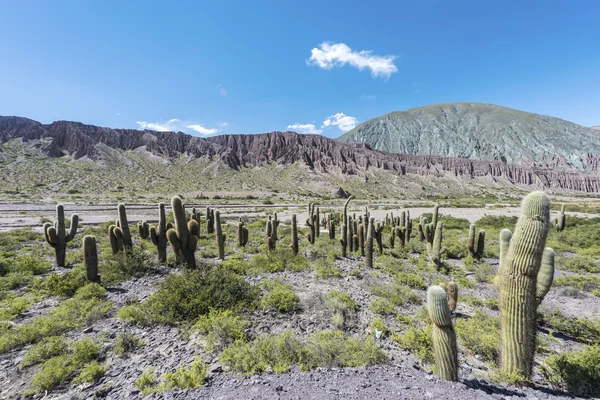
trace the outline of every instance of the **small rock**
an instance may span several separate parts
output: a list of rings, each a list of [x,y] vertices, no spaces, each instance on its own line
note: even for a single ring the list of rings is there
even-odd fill
[[[88,333],[92,333],[93,331],[93,326],[92,328],[91,326],[87,328],[82,331],[82,333],[86,334]]]
[[[284,386],[280,385],[278,386],[277,386],[275,390],[277,391],[275,392],[281,392],[283,391],[283,387]]]

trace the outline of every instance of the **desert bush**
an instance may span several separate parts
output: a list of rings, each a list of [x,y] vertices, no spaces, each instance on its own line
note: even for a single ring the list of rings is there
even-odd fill
[[[409,288],[395,282],[390,284],[377,284],[371,287],[371,293],[375,296],[377,296],[387,300],[395,306],[402,306],[406,304],[421,304],[421,298]]]
[[[377,331],[378,331],[382,332],[381,333],[380,339],[381,338],[385,337],[388,331],[388,330],[382,318],[376,317],[371,322],[370,327],[370,331],[373,336],[375,336]]]
[[[220,350],[224,347],[232,344],[237,341],[246,341],[245,327],[250,323],[245,319],[236,315],[230,310],[219,310],[211,309],[208,315],[204,315],[200,317],[194,326],[194,329],[206,336],[207,349],[210,351]]]
[[[487,307],[492,310],[499,310],[499,304],[497,299],[493,298],[488,298],[483,301],[483,305]]]
[[[517,216],[503,216],[485,215],[476,222],[476,226],[481,229],[493,229],[499,231],[506,228],[507,229],[513,230],[517,222],[518,218]]]
[[[371,338],[365,341],[353,338],[345,338],[341,331],[327,331],[315,333],[310,336],[304,345],[289,329],[280,334],[274,334],[265,336],[248,343],[238,342],[224,349],[220,360],[234,371],[247,375],[258,373],[264,373],[269,367],[276,373],[287,373],[292,365],[298,365],[304,371],[310,370],[320,366],[325,367],[334,367],[357,366],[379,364],[388,362],[382,350],[378,348]]]
[[[41,292],[39,293],[63,297],[71,297],[82,287],[89,283],[86,276],[86,272],[82,265],[80,265],[75,267],[71,270],[65,273],[51,273],[45,280],[37,280],[32,284],[32,289]]]
[[[281,280],[263,280],[260,285],[265,291],[261,300],[261,306],[266,309],[274,309],[280,312],[285,313],[294,311],[297,307],[298,299],[290,284],[286,284]]]
[[[52,336],[43,339],[29,348],[22,359],[19,364],[21,367],[25,367],[37,364],[56,356],[64,354],[69,347],[62,336]]]
[[[586,276],[563,276],[559,277],[554,280],[554,284],[557,286],[568,286],[600,296],[600,277],[591,275]]]
[[[495,362],[498,356],[498,351],[500,340],[500,321],[499,317],[493,317],[480,310],[476,310],[473,316],[468,319],[457,319],[455,325],[455,330],[458,338],[463,344],[466,351],[471,354],[481,356],[483,360]]]
[[[111,302],[105,300],[107,293],[105,289],[93,282],[76,291],[74,298],[66,300],[60,303],[46,315],[41,315],[31,320],[10,329],[0,337],[0,354],[14,348],[18,348],[31,343],[35,343],[47,337],[59,335],[69,330],[83,326],[106,315],[112,306]]]
[[[422,326],[417,326],[413,325],[408,327],[401,333],[398,333],[392,330],[391,337],[394,342],[396,342],[401,347],[411,352],[425,362],[433,362],[433,355],[431,327],[430,325]]]
[[[0,302],[0,321],[10,321],[14,319],[23,313],[31,306],[32,302],[30,298],[23,296],[19,296],[13,292],[5,292],[6,294],[2,296],[2,300]]]
[[[567,317],[563,315],[560,311],[554,310],[551,314],[543,313],[538,315],[540,325],[545,326],[552,330],[561,332],[579,340],[590,343],[600,343],[600,321],[593,320],[585,318]]]
[[[586,346],[585,349],[548,356],[545,360],[542,373],[552,386],[558,389],[563,389],[571,393],[582,396],[597,396],[600,391],[600,346],[596,345],[592,346]]]
[[[485,283],[489,283],[497,273],[498,268],[492,265],[485,263],[480,263],[476,269],[474,276],[476,282]]]
[[[314,270],[315,276],[322,279],[327,279],[335,277],[341,277],[342,275],[339,269],[335,264],[334,261],[328,258],[319,258],[313,262],[312,262]]]
[[[572,257],[559,257],[557,261],[557,268],[561,270],[574,272],[582,274],[587,273],[600,273],[600,265],[594,263],[594,257],[586,256],[582,256],[576,255]]]
[[[104,365],[100,364],[96,361],[92,361],[81,368],[79,373],[72,382],[75,384],[88,383],[93,383],[100,379],[105,373],[107,369]]]
[[[325,301],[325,305],[330,313],[332,325],[336,329],[342,329],[348,321],[352,319],[354,312],[359,308],[352,298],[348,293],[335,290],[330,290],[327,294]]]
[[[145,345],[145,341],[143,339],[139,339],[136,335],[128,332],[118,333],[113,349],[116,355],[122,357],[126,355],[130,352],[135,350]]]

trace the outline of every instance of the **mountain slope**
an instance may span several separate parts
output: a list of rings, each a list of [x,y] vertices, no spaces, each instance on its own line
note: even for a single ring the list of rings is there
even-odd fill
[[[303,135],[292,132],[278,132],[250,135],[224,135],[207,138],[198,138],[179,132],[161,132],[106,128],[66,121],[44,124],[25,118],[0,116],[0,181],[6,194],[25,196],[58,195],[70,192],[102,196],[107,193],[129,190],[134,197],[139,193],[192,192],[198,195],[204,192],[239,192],[276,190],[282,193],[338,195],[344,190],[367,197],[403,198],[439,194],[471,194],[515,188],[529,190],[534,187],[558,191],[600,192],[600,176],[555,170],[544,166],[426,155],[397,154],[376,151],[364,144],[346,144],[317,135]]]
[[[590,171],[595,170],[600,152],[600,135],[598,131],[556,118],[511,109],[489,104],[467,103],[448,103],[416,108],[401,112],[394,112],[367,121],[337,139],[345,143],[365,143],[370,145],[373,149],[397,153],[420,154],[429,154],[483,160],[499,160],[511,163],[529,163],[533,162],[553,167]]]

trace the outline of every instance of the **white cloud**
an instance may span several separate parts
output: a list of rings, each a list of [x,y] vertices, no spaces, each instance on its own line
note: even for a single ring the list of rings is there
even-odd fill
[[[298,133],[313,134],[319,134],[323,131],[322,130],[317,128],[314,124],[307,124],[293,123],[295,124],[288,125],[287,129]]]
[[[217,133],[219,130],[215,128],[207,128],[200,124],[188,121],[182,121],[178,119],[171,119],[165,122],[155,122],[137,121],[136,124],[142,129],[146,129],[164,132],[172,131],[173,132],[181,131],[189,133],[192,131],[206,136]]]
[[[357,68],[362,71],[366,68],[370,70],[372,77],[382,77],[389,78],[391,74],[398,71],[393,61],[397,58],[393,55],[383,56],[372,55],[370,50],[354,51],[344,43],[338,43],[322,42],[319,48],[313,48],[311,51],[311,56],[307,61],[308,65],[316,65],[321,68],[328,70],[334,67],[340,67],[349,64]]]
[[[228,125],[228,123],[226,122],[221,122],[223,123],[219,123],[218,126],[222,128],[227,127]]]
[[[322,128],[325,127],[329,128],[330,127],[336,126],[342,131],[346,132],[356,127],[358,120],[354,117],[346,115],[343,113],[337,113],[326,118],[323,122]]]

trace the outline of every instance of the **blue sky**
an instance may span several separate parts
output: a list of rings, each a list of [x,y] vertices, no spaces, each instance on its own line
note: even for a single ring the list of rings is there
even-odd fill
[[[437,103],[460,101],[490,103],[555,116],[588,126],[600,124],[600,0],[561,1],[423,0],[405,1],[250,0],[178,1],[4,0],[0,2],[0,115],[20,115],[46,123],[63,119],[110,127],[170,129],[182,130],[199,136],[223,133],[256,133],[292,129],[337,137],[356,124],[385,113]]]

